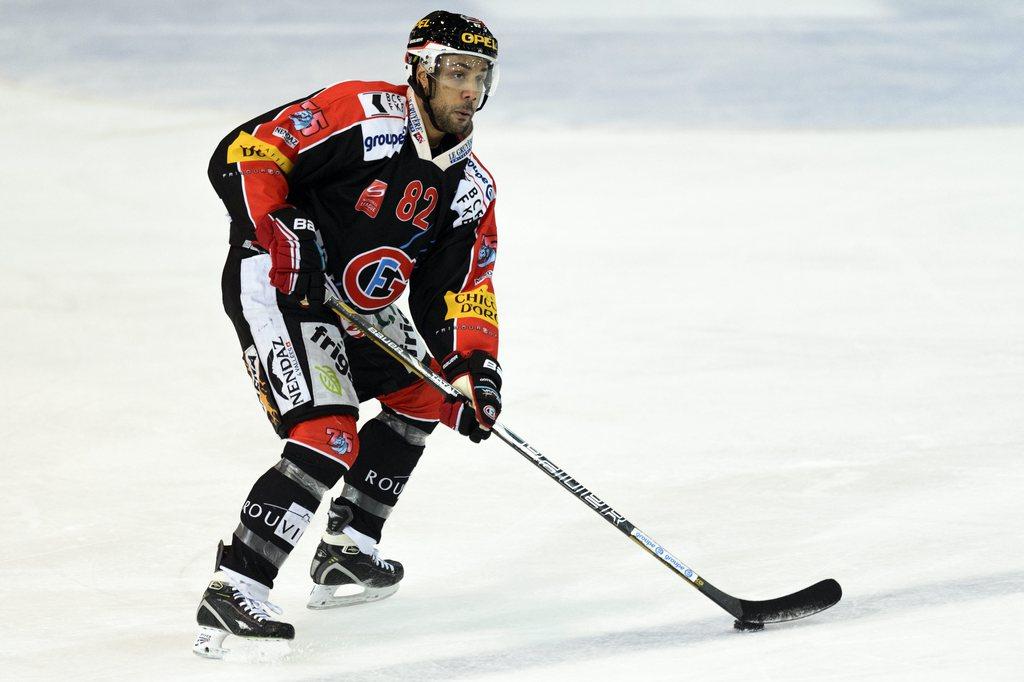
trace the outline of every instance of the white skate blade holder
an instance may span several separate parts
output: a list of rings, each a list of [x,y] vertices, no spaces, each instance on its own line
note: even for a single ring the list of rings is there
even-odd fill
[[[230,633],[222,629],[204,626],[199,626],[192,652],[201,657],[218,660],[226,658],[233,661],[250,662],[272,662],[282,659],[290,653],[290,647],[287,640],[251,637],[233,637],[231,649],[225,648],[223,642]]]
[[[379,588],[363,587],[354,584],[338,585],[314,585],[307,605],[308,609],[324,609],[351,606],[380,600],[391,596],[398,590],[400,582],[393,585]],[[351,594],[335,594],[344,588],[350,589],[356,588],[361,590]]]
[[[224,640],[229,632],[211,627],[200,626],[193,646],[193,652],[198,655],[203,657],[215,659],[222,659],[228,650],[222,647]]]

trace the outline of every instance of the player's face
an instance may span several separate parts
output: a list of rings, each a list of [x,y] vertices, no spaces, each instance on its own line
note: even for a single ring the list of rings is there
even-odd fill
[[[464,135],[472,130],[472,119],[490,84],[490,71],[486,60],[469,56],[456,54],[443,56],[433,78],[435,85],[431,103],[436,121],[443,132]]]

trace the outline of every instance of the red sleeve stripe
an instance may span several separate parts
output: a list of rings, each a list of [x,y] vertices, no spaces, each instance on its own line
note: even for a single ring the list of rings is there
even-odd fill
[[[261,161],[237,162],[236,167],[241,179],[242,193],[248,216],[254,228],[257,222],[273,210],[286,204],[286,199],[288,192],[288,185],[281,170],[273,162]]]
[[[494,216],[494,203],[492,202],[481,219],[475,231],[475,237],[470,254],[469,268],[460,288],[460,292],[468,292],[478,288],[488,291],[491,296],[495,296],[493,279],[486,279],[486,271],[494,268],[494,262],[479,265],[479,252],[489,239],[493,248],[497,250],[497,231]],[[466,352],[479,349],[497,356],[499,331],[497,324],[481,318],[475,318],[464,330],[457,317],[453,325],[453,350]]]
[[[288,249],[288,257],[291,268],[291,272],[288,283],[288,287],[290,291],[294,290],[297,283],[297,273],[300,264],[299,243],[299,237],[280,220],[275,217],[275,221],[278,226],[280,233],[284,236]]]
[[[254,229],[255,229],[256,222],[254,218],[249,200],[245,181],[246,177],[242,170],[242,164],[240,162],[235,164],[236,170],[239,174],[239,179],[241,187],[243,201],[246,209],[246,213]]]

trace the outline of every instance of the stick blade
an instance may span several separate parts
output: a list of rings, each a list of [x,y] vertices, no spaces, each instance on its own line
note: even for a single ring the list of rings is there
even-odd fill
[[[835,579],[826,579],[792,594],[774,599],[761,601],[739,600],[742,610],[739,620],[748,623],[776,623],[800,619],[820,612],[838,603],[842,596],[842,588]]]

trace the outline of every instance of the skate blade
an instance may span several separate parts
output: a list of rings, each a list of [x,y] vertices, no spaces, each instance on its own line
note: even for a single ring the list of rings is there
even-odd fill
[[[394,594],[399,589],[399,583],[390,586],[379,588],[366,587],[359,593],[347,595],[336,595],[335,593],[339,587],[346,587],[341,585],[314,585],[307,605],[308,609],[325,609],[351,606],[381,600]]]

